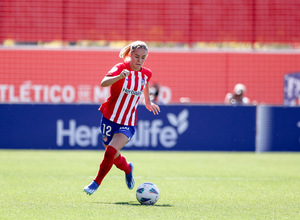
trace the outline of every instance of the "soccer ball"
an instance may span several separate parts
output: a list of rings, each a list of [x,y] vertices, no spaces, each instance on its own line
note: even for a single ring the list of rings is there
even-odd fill
[[[159,197],[159,191],[158,187],[154,184],[150,182],[146,182],[144,183],[143,183],[137,188],[136,195],[137,200],[143,205],[153,205],[158,201]]]

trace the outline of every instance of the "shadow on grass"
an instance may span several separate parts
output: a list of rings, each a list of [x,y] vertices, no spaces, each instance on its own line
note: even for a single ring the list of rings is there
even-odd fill
[[[132,201],[130,202],[117,202],[113,204],[120,205],[128,205],[137,206],[141,206],[141,205],[141,204],[134,201],[134,202]],[[156,204],[153,206],[160,207],[173,207],[172,205],[166,204]],[[143,206],[148,206],[146,205],[142,205]]]
[[[122,202],[110,203],[106,203],[98,202],[96,203],[107,204],[122,205],[138,206],[151,206],[153,205],[148,205],[142,205],[139,203],[135,201],[132,201],[128,202]],[[167,204],[156,204],[154,205],[153,206],[158,207],[173,207],[173,205]]]

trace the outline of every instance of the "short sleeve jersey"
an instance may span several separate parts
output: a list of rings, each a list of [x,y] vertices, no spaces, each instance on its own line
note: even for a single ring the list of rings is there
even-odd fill
[[[140,71],[134,71],[130,69],[129,63],[119,63],[112,68],[105,76],[117,76],[125,69],[129,70],[130,72],[129,76],[118,81],[111,85],[110,90],[110,95],[106,102],[101,105],[99,109],[102,113],[104,117],[116,123],[124,125],[132,126],[136,126],[137,121],[136,112],[140,97],[146,85],[149,81],[152,76],[152,72],[147,68],[143,67]]]

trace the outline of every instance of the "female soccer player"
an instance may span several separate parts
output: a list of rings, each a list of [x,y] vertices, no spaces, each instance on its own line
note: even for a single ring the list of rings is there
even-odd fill
[[[99,108],[103,115],[101,123],[101,128],[105,150],[104,157],[102,161],[97,175],[94,180],[84,188],[84,192],[90,195],[96,191],[104,178],[110,170],[113,165],[125,172],[125,180],[128,188],[133,189],[135,182],[132,174],[134,166],[133,163],[127,163],[126,158],[119,152],[130,139],[134,136],[137,119],[136,116],[136,111],[140,97],[144,92],[145,102],[145,107],[156,116],[160,111],[159,106],[151,102],[149,94],[149,81],[152,75],[152,71],[142,66],[143,65],[148,55],[148,47],[144,42],[136,41],[125,47],[121,51],[119,55],[125,62],[116,65],[108,72],[101,82],[101,86],[104,87],[110,86],[110,97]]]

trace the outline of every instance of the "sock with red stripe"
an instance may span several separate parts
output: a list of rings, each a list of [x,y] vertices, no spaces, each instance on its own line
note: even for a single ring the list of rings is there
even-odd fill
[[[115,155],[117,152],[117,150],[111,146],[107,146],[106,151],[105,149],[104,157],[100,165],[100,167],[97,175],[94,180],[98,185],[100,185],[102,181],[107,174],[110,170],[114,163],[114,159]]]
[[[129,174],[131,170],[131,168],[129,164],[127,163],[126,158],[122,155],[120,154],[114,161],[114,165],[119,169],[123,171],[127,174]]]

